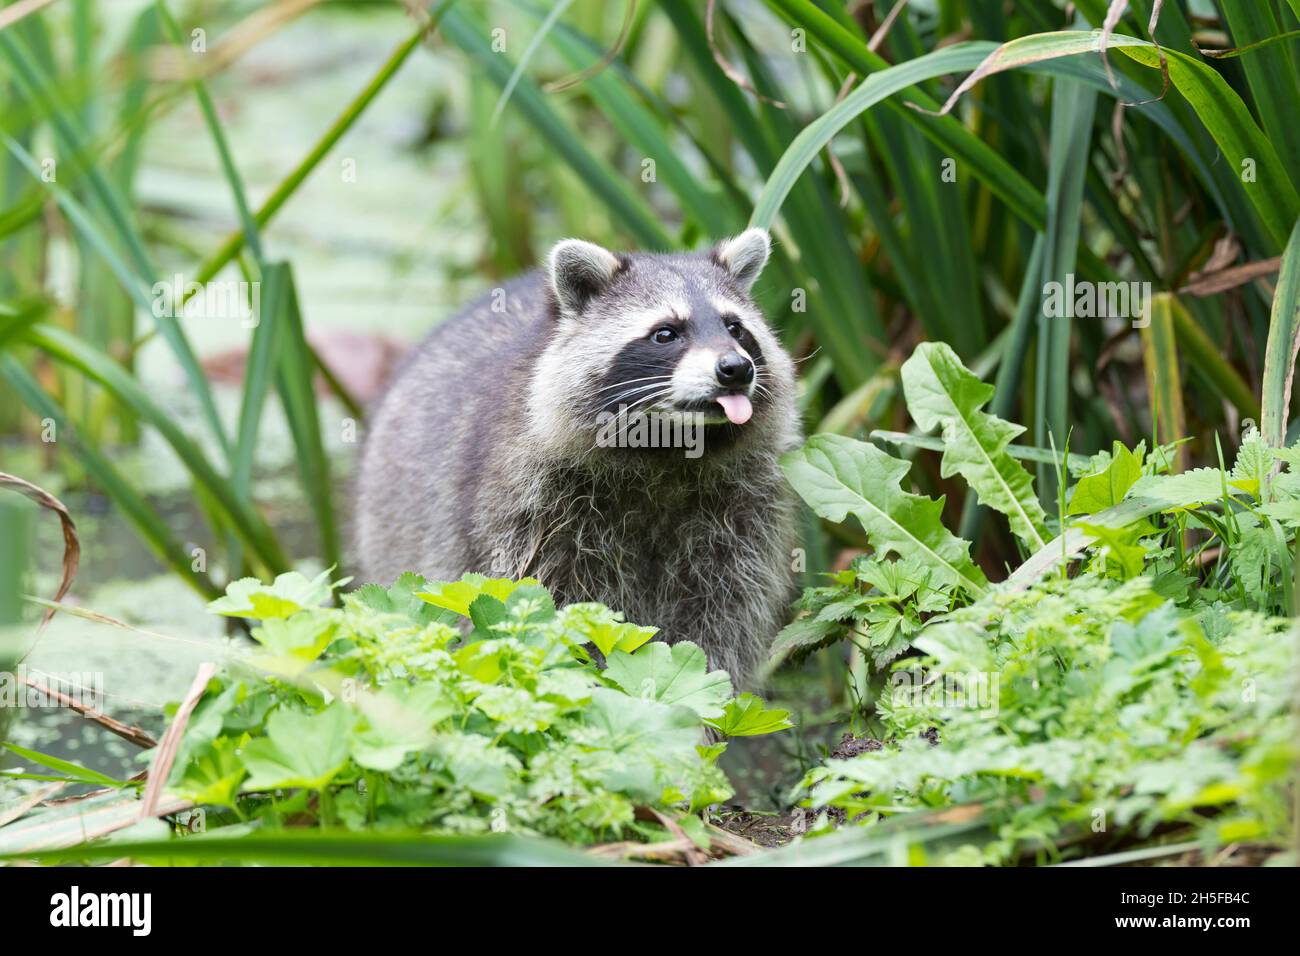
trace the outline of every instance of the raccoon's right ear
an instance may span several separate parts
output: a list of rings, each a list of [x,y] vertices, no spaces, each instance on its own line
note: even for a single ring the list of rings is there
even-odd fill
[[[559,242],[553,247],[548,257],[548,272],[551,285],[563,314],[576,316],[581,313],[591,299],[602,291],[622,267],[622,262],[613,254],[599,245],[577,239],[567,239]]]
[[[725,269],[744,290],[748,291],[755,283],[767,262],[771,247],[769,232],[761,228],[750,228],[739,235],[722,242],[713,252],[713,260]]]

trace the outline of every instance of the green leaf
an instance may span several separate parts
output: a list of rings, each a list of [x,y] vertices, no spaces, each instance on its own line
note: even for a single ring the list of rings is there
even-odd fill
[[[779,632],[773,642],[770,659],[775,662],[782,660],[788,655],[802,655],[827,645],[839,636],[843,629],[838,621],[823,620],[819,615],[808,614],[797,618]]]
[[[290,658],[305,662],[316,661],[335,638],[338,631],[338,622],[320,615],[295,613],[290,618],[272,617],[251,631],[252,638],[264,647],[269,654],[278,657]],[[283,600],[279,598],[270,599],[257,595],[252,598],[255,607],[260,603],[264,607],[271,602]]]
[[[421,832],[324,832],[314,829],[257,830],[245,835],[233,836],[221,831],[175,839],[79,845],[38,854],[28,851],[19,855],[27,859],[38,856],[47,861],[127,858],[164,864],[181,862],[219,864],[382,866],[438,865],[465,866],[603,866],[599,859],[559,843],[505,834],[471,835],[433,835]]]
[[[1075,527],[1093,537],[1093,544],[1102,548],[1103,565],[1109,574],[1122,580],[1128,580],[1141,575],[1149,549],[1138,541],[1142,535],[1153,530],[1150,526],[1134,525],[1120,529],[1080,522]]]
[[[622,613],[612,611],[600,604],[585,603],[566,606],[560,618],[571,638],[580,644],[591,643],[606,657],[616,650],[630,653],[650,641],[658,632],[658,628],[638,625],[624,621]]]
[[[409,572],[402,574],[389,588],[373,583],[366,584],[344,596],[345,604],[375,611],[402,615],[417,625],[423,626],[435,623],[456,624],[454,613],[426,602],[419,597],[419,592],[426,591],[426,582],[420,575]]]
[[[1297,351],[1300,347],[1300,219],[1297,219],[1284,254],[1273,303],[1267,343],[1263,378],[1261,430],[1266,441],[1275,448],[1283,446],[1285,442],[1295,370]]]
[[[379,692],[362,694],[357,698],[357,708],[365,718],[351,729],[351,754],[359,765],[377,771],[392,771],[400,765],[408,754],[428,748],[434,740],[433,727],[454,714],[457,707],[440,686],[433,684],[408,685],[396,684],[383,687]]]
[[[1026,430],[980,410],[994,396],[995,386],[982,382],[964,366],[954,351],[945,343],[920,343],[910,358],[902,365],[901,375],[909,412],[923,431],[942,428],[944,446],[940,476],[962,475],[983,504],[1007,516],[1012,531],[1034,549],[1043,546],[1047,534],[1045,514],[1034,493],[1031,474],[1006,451],[1011,441]]]
[[[840,436],[822,434],[811,437],[802,448],[786,454],[780,461],[792,486],[820,517],[835,523],[843,522],[850,512],[858,519],[880,558],[892,553],[924,563],[933,568],[939,582],[956,584],[975,596],[984,593],[988,580],[969,557],[969,544],[946,531],[941,520],[944,499],[931,499],[904,491],[900,482],[910,469],[910,463],[891,457],[874,446]]]
[[[318,790],[329,784],[348,761],[348,736],[355,717],[342,703],[337,701],[319,713],[309,714],[282,706],[267,718],[266,736],[251,740],[243,750],[244,763],[250,774],[242,789],[247,792],[296,787]]]
[[[169,787],[170,791],[197,804],[207,804],[231,807],[235,806],[240,783],[247,774],[239,752],[250,742],[246,734],[241,741],[222,736],[210,741],[190,758],[176,782]]]
[[[516,581],[501,578],[491,579],[481,574],[469,573],[456,582],[436,583],[426,591],[417,592],[415,596],[433,605],[450,610],[463,617],[470,617],[470,607],[479,596],[486,595],[504,603],[511,593],[519,587],[538,585],[538,581],[530,577]]]
[[[721,717],[707,722],[725,736],[731,737],[760,735],[777,732],[792,727],[788,711],[777,709],[768,709],[762,699],[750,693],[746,693],[727,702]]]
[[[1111,461],[1103,471],[1082,477],[1075,486],[1066,513],[1070,515],[1084,514],[1089,515],[1117,505],[1123,500],[1128,491],[1142,476],[1142,461],[1118,441],[1114,441]]]
[[[1132,486],[1129,493],[1129,499],[1141,498],[1152,499],[1160,502],[1164,511],[1179,508],[1195,508],[1207,503],[1222,501],[1225,482],[1232,496],[1234,491],[1248,495],[1254,493],[1241,487],[1242,483],[1225,475],[1220,469],[1205,467],[1190,470],[1177,475],[1145,476]]]
[[[328,569],[313,579],[308,579],[299,572],[293,571],[278,575],[270,586],[251,576],[229,583],[225,596],[209,603],[208,610],[218,614],[262,620],[287,618],[301,610],[320,606],[329,600],[334,588],[344,582],[330,583],[332,569]]]
[[[9,751],[19,757],[64,774],[72,781],[99,786],[118,787],[127,786],[126,782],[118,780],[101,773],[60,758],[37,751],[28,749],[9,742],[0,741],[0,747]]]
[[[696,744],[700,738],[699,717],[690,708],[668,706],[657,701],[635,697],[607,688],[593,690],[591,704],[583,715],[589,737],[583,741],[586,745],[610,752],[615,759],[598,772],[603,785],[638,799],[659,800],[666,782],[664,770],[673,764],[697,760]]]
[[[608,657],[605,675],[630,695],[658,701],[665,704],[689,707],[703,718],[716,718],[723,714],[723,705],[732,695],[732,685],[728,674],[722,670],[709,671],[706,657],[702,649],[690,642],[680,642],[670,646],[661,642],[653,642],[632,653],[616,650]]]

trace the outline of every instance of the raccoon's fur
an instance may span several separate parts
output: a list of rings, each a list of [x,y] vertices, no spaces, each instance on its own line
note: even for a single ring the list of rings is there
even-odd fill
[[[770,241],[763,230],[750,230],[704,254],[615,254],[589,243],[568,239],[554,246],[545,269],[515,279],[439,326],[398,369],[368,428],[357,481],[356,541],[362,578],[385,582],[410,569],[433,579],[455,579],[469,571],[539,579],[561,603],[598,601],[626,614],[627,620],[660,627],[663,640],[692,640],[742,688],[751,686],[792,596],[796,508],[776,458],[799,442],[793,365],[748,294],[767,259]],[[618,423],[626,425],[638,410],[681,411],[704,415],[702,454],[691,458],[683,448],[608,447],[600,429],[621,406],[633,412]]]

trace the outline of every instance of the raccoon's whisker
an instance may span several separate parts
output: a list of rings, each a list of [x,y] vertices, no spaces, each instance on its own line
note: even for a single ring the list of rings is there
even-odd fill
[[[668,386],[650,394],[639,398],[629,406],[629,409],[634,409],[648,402],[655,401],[670,394],[673,390],[672,386]]]
[[[649,385],[635,387],[610,399],[602,400],[605,405],[619,405],[626,402],[639,392],[650,390],[664,390],[664,383],[653,383]],[[671,386],[668,386],[666,390],[671,391]],[[636,401],[640,401],[639,397]]]
[[[604,391],[625,386],[634,384],[638,382],[645,382],[666,381],[671,378],[672,372],[660,375],[648,376],[614,383],[597,389],[594,394],[598,394]]]

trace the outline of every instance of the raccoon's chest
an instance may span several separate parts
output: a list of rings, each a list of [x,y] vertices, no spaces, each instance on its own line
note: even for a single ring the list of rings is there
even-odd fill
[[[648,612],[669,603],[689,603],[694,595],[705,596],[725,578],[755,534],[756,503],[738,487],[726,482],[694,483],[689,481],[623,484],[586,480],[555,487],[521,515],[514,535],[526,573],[537,577],[563,601],[600,601],[632,614],[642,609]]]

